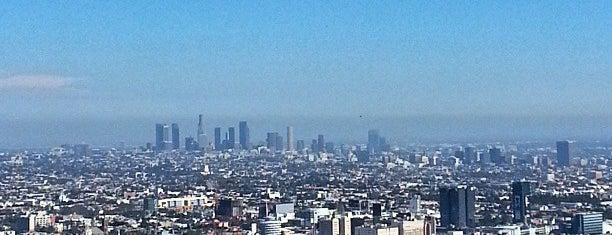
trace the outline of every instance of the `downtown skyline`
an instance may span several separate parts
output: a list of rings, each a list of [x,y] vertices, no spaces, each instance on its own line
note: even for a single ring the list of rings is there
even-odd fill
[[[203,112],[224,127],[227,120],[256,120],[260,123],[252,132],[260,137],[270,130],[282,132],[286,124],[295,122],[296,134],[299,128],[330,131],[335,140],[360,141],[356,134],[373,128],[383,130],[398,141],[454,140],[539,139],[577,138],[608,139],[612,121],[611,42],[612,5],[609,1],[577,2],[471,2],[391,1],[369,2],[235,2],[231,3],[158,1],[147,4],[128,4],[117,1],[97,2],[41,2],[5,1],[0,4],[0,25],[5,33],[0,36],[0,53],[7,56],[0,57],[0,134],[0,147],[49,146],[61,141],[109,144],[121,141],[137,144],[148,140],[149,126],[158,121],[176,119],[182,127],[193,126],[192,115]],[[354,133],[339,133],[346,128],[355,129]]]

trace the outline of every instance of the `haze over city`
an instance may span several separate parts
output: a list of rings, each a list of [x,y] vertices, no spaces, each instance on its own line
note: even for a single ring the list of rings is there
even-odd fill
[[[297,135],[311,136],[322,131],[336,139],[356,142],[365,140],[364,132],[371,127],[387,131],[391,140],[402,142],[436,140],[516,140],[574,138],[595,140],[610,138],[612,118],[612,30],[612,3],[605,1],[551,3],[547,1],[528,2],[420,1],[346,1],[266,2],[238,1],[229,3],[161,1],[154,2],[86,1],[75,2],[3,1],[0,5],[0,104],[1,109],[0,148],[51,147],[66,142],[86,142],[96,145],[108,145],[120,142],[139,144],[152,141],[152,128],[155,122],[179,122],[186,133],[195,132],[196,116],[201,113],[207,117],[207,133],[215,126],[224,126],[243,120],[253,121],[254,136],[263,139],[265,132],[293,124]]]

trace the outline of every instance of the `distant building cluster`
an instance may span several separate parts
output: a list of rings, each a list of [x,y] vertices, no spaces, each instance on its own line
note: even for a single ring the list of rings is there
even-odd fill
[[[155,142],[140,146],[97,147],[86,144],[67,144],[44,151],[28,150],[0,152],[0,234],[149,234],[364,235],[502,234],[515,235],[562,234],[606,234],[612,232],[612,152],[609,143],[561,141],[549,143],[534,142],[488,143],[419,143],[399,145],[383,137],[380,130],[370,130],[363,135],[364,143],[334,143],[321,134],[311,140],[295,139],[294,127],[290,126],[282,133],[272,131],[253,142],[247,121],[239,121],[238,127],[214,128],[213,138],[209,139],[205,132],[203,115],[199,115],[195,137],[186,137],[182,146],[179,124],[155,124]]]

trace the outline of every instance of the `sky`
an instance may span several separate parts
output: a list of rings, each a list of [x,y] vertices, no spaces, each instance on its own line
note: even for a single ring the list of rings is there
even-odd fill
[[[51,145],[59,141],[77,141],[81,138],[105,143],[113,141],[122,131],[124,141],[142,142],[152,139],[153,123],[185,120],[183,126],[195,126],[197,114],[202,113],[219,125],[244,119],[274,120],[280,131],[287,122],[310,119],[319,121],[305,122],[324,131],[331,125],[325,118],[350,119],[365,129],[373,127],[393,132],[398,128],[375,126],[376,119],[405,120],[440,116],[449,120],[490,120],[502,117],[529,124],[518,126],[524,129],[546,124],[543,120],[555,119],[558,124],[546,126],[543,131],[565,126],[571,131],[560,131],[558,135],[581,135],[610,136],[612,113],[612,1],[129,1],[0,1],[0,114],[1,128],[0,147],[30,144],[33,140],[44,142],[33,145]],[[127,127],[97,139],[96,130],[122,125]],[[82,127],[64,128],[78,123],[105,123],[85,132]],[[443,124],[431,124],[440,133],[457,123],[448,121]],[[495,126],[484,125],[479,133],[485,133]],[[138,128],[128,124],[137,121],[144,127]],[[506,129],[518,128],[507,123]],[[543,133],[553,138],[557,133]],[[82,131],[83,136],[73,134]]]

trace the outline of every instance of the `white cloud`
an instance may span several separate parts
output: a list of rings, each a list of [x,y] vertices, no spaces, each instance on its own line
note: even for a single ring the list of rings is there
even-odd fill
[[[70,81],[68,78],[64,77],[49,75],[18,75],[5,78],[0,78],[0,91],[12,91],[35,90],[61,90],[69,87]]]

